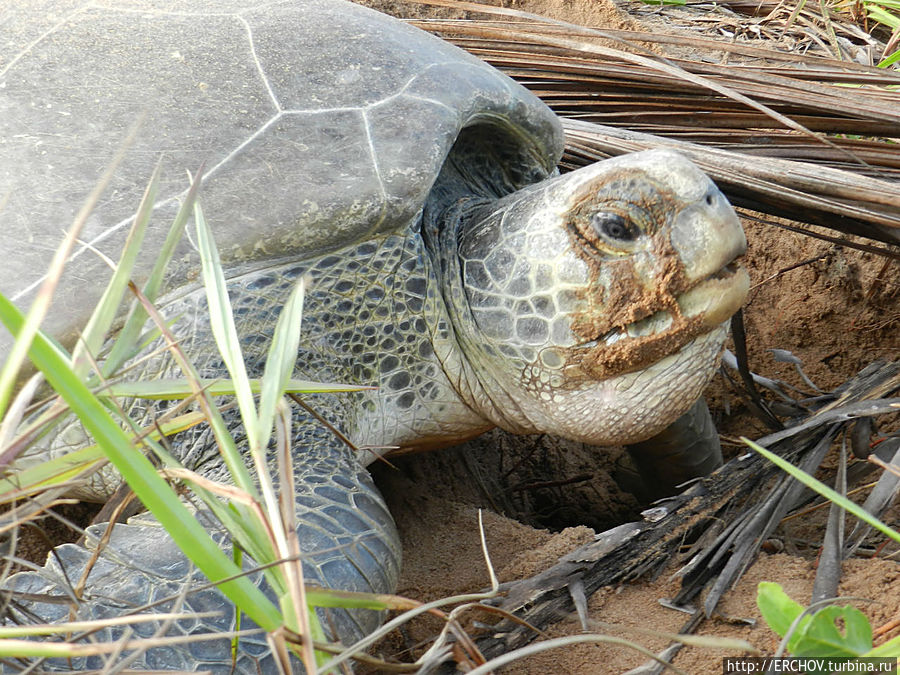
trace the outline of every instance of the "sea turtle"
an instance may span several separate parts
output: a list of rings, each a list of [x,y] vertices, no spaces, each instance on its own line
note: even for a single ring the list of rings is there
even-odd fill
[[[723,195],[691,162],[672,152],[654,151],[617,158],[558,177],[555,169],[564,141],[554,114],[532,94],[477,59],[400,21],[340,0],[168,0],[161,2],[52,0],[4,8],[0,67],[0,242],[8,254],[0,274],[0,291],[23,304],[30,300],[61,234],[136,118],[144,119],[111,185],[90,215],[81,247],[71,258],[46,328],[64,342],[82,325],[109,273],[97,250],[116,256],[143,186],[159,160],[163,177],[148,248],[158,245],[183,193],[186,171],[206,162],[202,201],[221,253],[248,366],[258,372],[280,307],[299,277],[309,279],[297,375],[322,381],[378,385],[377,391],[319,397],[314,404],[320,415],[361,447],[402,446],[423,449],[454,443],[497,425],[515,433],[550,433],[601,445],[641,441],[661,432],[692,407],[714,371],[730,317],[746,297],[748,275],[733,262],[747,245],[738,221]],[[309,578],[340,588],[388,592],[396,585],[400,554],[395,528],[362,458],[306,412],[295,409],[296,510]],[[114,528],[111,544],[91,573],[77,615],[105,617],[179,591],[192,572],[164,531],[145,520]],[[189,237],[170,276],[170,293],[163,307],[183,347],[206,377],[224,376],[208,327],[204,295],[196,286],[197,257]],[[131,668],[229,670],[228,641],[157,646],[136,656]],[[17,592],[66,594],[90,555],[77,545],[63,545],[40,571],[16,574],[6,584]],[[172,449],[188,466],[216,479],[222,463],[205,429],[172,438]],[[170,636],[232,626],[233,611],[214,589],[184,597],[184,610],[221,609],[225,617],[172,622]],[[274,667],[263,638],[241,640],[238,672],[267,672]],[[377,623],[375,612],[332,615],[338,638],[351,639]],[[27,610],[50,622],[68,616],[68,606],[32,601]],[[97,499],[112,489],[106,473],[84,488]],[[145,378],[174,367],[163,357],[145,365]],[[86,443],[69,429],[54,447]],[[671,464],[672,474],[697,458],[689,453]],[[144,637],[160,626],[143,624],[133,630]],[[701,450],[700,469],[716,454]],[[97,657],[74,665],[100,667]]]

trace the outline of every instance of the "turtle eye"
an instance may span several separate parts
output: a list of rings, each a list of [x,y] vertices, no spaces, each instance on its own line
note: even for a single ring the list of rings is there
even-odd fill
[[[595,232],[602,238],[616,242],[630,242],[636,240],[640,233],[640,229],[635,226],[620,215],[616,213],[606,212],[598,212],[593,215],[591,219],[591,224]]]

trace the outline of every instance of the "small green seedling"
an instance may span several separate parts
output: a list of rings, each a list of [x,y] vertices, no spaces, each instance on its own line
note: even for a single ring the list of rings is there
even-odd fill
[[[842,606],[831,605],[811,612],[789,597],[777,583],[762,582],[758,585],[757,604],[766,623],[782,638],[788,636],[787,649],[793,656],[812,657],[848,657],[861,656],[872,649],[872,630],[868,620],[861,611],[850,605]],[[843,631],[839,625],[839,621],[843,623]]]
[[[829,605],[817,610],[805,608],[787,595],[778,583],[762,582],[758,585],[757,604],[764,620],[774,632],[786,641],[786,649],[791,655],[799,657],[834,657],[838,658],[873,657],[900,657],[900,635],[873,649],[873,633],[869,620],[861,611],[850,605]]]

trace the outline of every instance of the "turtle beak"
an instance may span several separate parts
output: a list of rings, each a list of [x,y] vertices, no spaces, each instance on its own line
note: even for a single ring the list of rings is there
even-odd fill
[[[722,269],[746,252],[747,242],[740,223],[733,209],[724,196],[712,182],[708,181],[704,195],[683,207],[672,222],[671,241],[682,262],[688,282],[699,282]]]
[[[746,252],[747,242],[739,221],[732,207],[714,184],[707,179],[706,189],[702,195],[685,206],[677,215],[672,225],[671,242],[681,261],[688,290],[677,299],[684,316],[702,316],[704,326],[713,327],[729,319],[742,305],[749,290],[749,277],[746,271],[734,261]]]

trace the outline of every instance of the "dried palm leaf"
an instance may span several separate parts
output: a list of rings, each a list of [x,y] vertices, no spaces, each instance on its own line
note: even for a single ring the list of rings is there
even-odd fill
[[[870,63],[891,53],[883,42],[865,31],[857,23],[866,23],[863,7],[855,0],[833,3],[809,3],[804,0],[725,0],[714,5],[707,3],[689,1],[683,6],[664,6],[633,3],[633,10],[637,15],[662,14],[668,24],[681,27],[694,32],[704,32],[728,39],[735,39],[744,36],[769,40],[781,46],[786,44],[796,51],[819,51],[842,60],[866,59]]]
[[[661,145],[677,145],[715,179],[734,203],[751,209],[889,243],[900,243],[900,152],[895,139],[900,138],[900,73],[845,62],[699,38],[629,31],[593,30],[512,10],[446,0],[425,0],[426,3],[504,15],[526,21],[417,20],[415,25],[436,32],[506,72],[532,90],[566,120],[567,148],[562,166],[573,167],[608,156]],[[665,50],[689,47],[696,58],[660,57],[646,51],[646,43]],[[630,45],[638,54],[605,46],[610,42]]]

